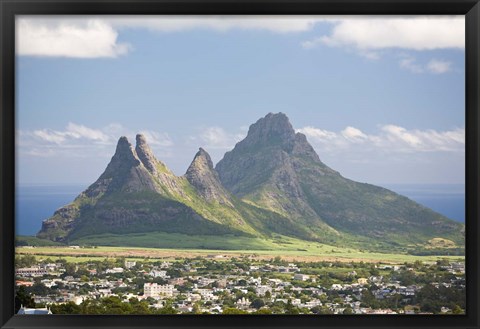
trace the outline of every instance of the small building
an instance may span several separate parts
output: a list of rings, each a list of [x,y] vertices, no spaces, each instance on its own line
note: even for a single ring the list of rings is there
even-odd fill
[[[107,274],[111,274],[122,273],[124,272],[124,269],[120,267],[115,267],[117,268],[108,269],[105,271]]]
[[[17,314],[22,315],[48,315],[53,313],[47,308],[26,308],[21,305],[21,307],[17,313]]]
[[[296,273],[293,278],[295,279],[293,280],[305,281],[309,279],[309,275],[302,274],[298,273]]]
[[[29,287],[33,286],[34,282],[32,281],[28,281],[16,280],[16,285],[19,286],[24,286]]]
[[[369,284],[368,283],[368,279],[366,278],[358,278],[357,280],[358,284],[363,285]]]
[[[235,303],[237,307],[241,309],[245,309],[249,307],[251,304],[251,303],[248,298],[242,297],[242,298],[237,300]]]
[[[264,295],[268,292],[271,293],[272,291],[272,287],[266,285],[262,285],[255,288],[255,291],[258,296],[266,296]]]
[[[135,266],[136,266],[136,261],[131,261],[125,260],[125,268],[129,269]]]
[[[160,270],[152,269],[148,274],[153,277],[156,278],[166,278],[167,276],[167,272],[164,270]]]

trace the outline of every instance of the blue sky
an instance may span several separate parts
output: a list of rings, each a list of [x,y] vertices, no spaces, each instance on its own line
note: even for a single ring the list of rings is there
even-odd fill
[[[58,18],[21,16],[17,21],[17,173],[18,183],[92,183],[103,171],[113,154],[117,139],[124,134],[133,142],[137,131],[145,134],[157,157],[179,175],[183,174],[199,147],[206,148],[215,163],[245,135],[249,125],[270,112],[286,112],[295,130],[305,133],[323,161],[346,177],[375,184],[400,183],[464,183],[464,86],[464,17],[398,17],[394,18],[304,17],[149,17],[64,17]]]

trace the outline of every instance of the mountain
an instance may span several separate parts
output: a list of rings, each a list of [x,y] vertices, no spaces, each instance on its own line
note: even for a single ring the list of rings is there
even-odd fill
[[[58,241],[65,241],[84,236],[101,233],[118,233],[147,232],[153,229],[158,231],[191,233],[214,232],[222,234],[236,232],[237,230],[223,223],[210,210],[195,211],[195,204],[206,208],[207,202],[198,195],[185,177],[177,177],[160,161],[155,158],[142,135],[137,135],[135,150],[125,136],[121,137],[118,142],[115,153],[103,174],[71,203],[57,210],[52,217],[44,221],[37,237]]]
[[[297,223],[308,226],[320,240],[327,241],[336,234],[348,241],[374,244],[385,242],[392,245],[421,244],[435,237],[444,237],[462,245],[464,240],[464,226],[449,219],[405,197],[381,187],[353,181],[344,177],[323,163],[303,134],[295,132],[286,115],[282,113],[274,114],[270,113],[250,127],[246,138],[235,145],[233,150],[225,154],[223,159],[216,165],[216,169],[224,186],[243,201],[291,218]]]
[[[284,235],[304,240],[380,251],[394,249],[404,251],[427,247],[434,238],[448,239],[459,246],[464,246],[464,226],[387,189],[349,180],[323,163],[304,135],[295,131],[286,115],[271,113],[250,126],[247,137],[235,145],[215,167],[208,153],[201,147],[183,176],[177,176],[155,157],[143,135],[137,135],[135,149],[125,137],[120,138],[111,161],[98,179],[69,204],[59,209],[49,218],[44,221],[37,237],[59,242],[69,242],[103,234],[127,234],[147,232],[160,232],[228,237],[233,235],[260,238],[275,238]]]
[[[175,176],[164,163],[155,158],[143,135],[138,134],[136,138],[135,150],[125,136],[121,137],[118,142],[115,153],[105,170],[98,179],[69,204],[55,211],[54,215],[43,222],[37,237],[60,242],[66,242],[86,236],[107,233],[121,234],[156,231],[195,234],[262,236],[275,232],[286,233],[297,229],[289,226],[289,221],[282,216],[242,202],[223,187],[209,155],[206,151],[200,148],[184,176]]]

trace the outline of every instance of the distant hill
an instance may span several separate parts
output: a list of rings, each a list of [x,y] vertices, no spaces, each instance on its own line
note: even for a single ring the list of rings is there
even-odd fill
[[[322,162],[304,135],[295,132],[286,115],[271,113],[251,125],[247,136],[214,167],[209,155],[203,148],[199,149],[185,175],[176,177],[164,163],[155,158],[144,136],[137,135],[135,149],[124,136],[119,139],[115,153],[103,174],[71,203],[57,210],[54,215],[43,222],[38,238],[67,243],[81,238],[83,242],[91,236],[102,234],[126,234],[146,232],[167,232],[193,235],[231,235],[251,237],[270,237],[275,233],[306,240],[378,251],[383,249],[405,251],[431,250],[431,240],[435,238],[445,239],[461,249],[464,244],[464,226],[387,189],[346,179]]]

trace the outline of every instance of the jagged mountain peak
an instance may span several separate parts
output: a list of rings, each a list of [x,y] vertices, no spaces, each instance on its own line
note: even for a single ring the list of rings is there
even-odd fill
[[[134,150],[132,145],[125,136],[121,136],[118,140],[115,153],[112,158],[105,171],[102,175],[104,179],[105,178],[115,176],[128,170],[132,167],[139,166],[140,162]]]
[[[145,136],[142,134],[140,133],[136,135],[136,146],[139,147],[146,145],[148,147],[147,141]]]
[[[141,134],[136,134],[136,145],[135,150],[138,157],[143,164],[147,169],[147,170],[153,174],[156,174],[157,170],[157,165],[158,161],[155,157],[151,149],[147,143],[145,136]]]
[[[281,113],[270,113],[250,126],[246,139],[244,140],[246,145],[253,144],[278,144],[290,149],[293,145],[295,137],[295,132],[288,118],[285,114],[280,112]]]
[[[200,166],[205,167],[211,170],[215,170],[214,169],[213,163],[209,154],[204,149],[200,147],[199,150],[194,157],[194,159],[190,167],[195,166],[193,167],[197,167]]]
[[[131,160],[135,159],[135,155],[133,151],[133,147],[126,136],[121,136],[118,140],[114,157],[131,159]]]
[[[222,204],[231,204],[229,194],[223,187],[220,181],[218,174],[215,170],[210,156],[203,148],[199,148],[199,150],[196,154],[192,162],[186,172],[185,176],[190,183],[204,199],[210,202],[216,201]]]

